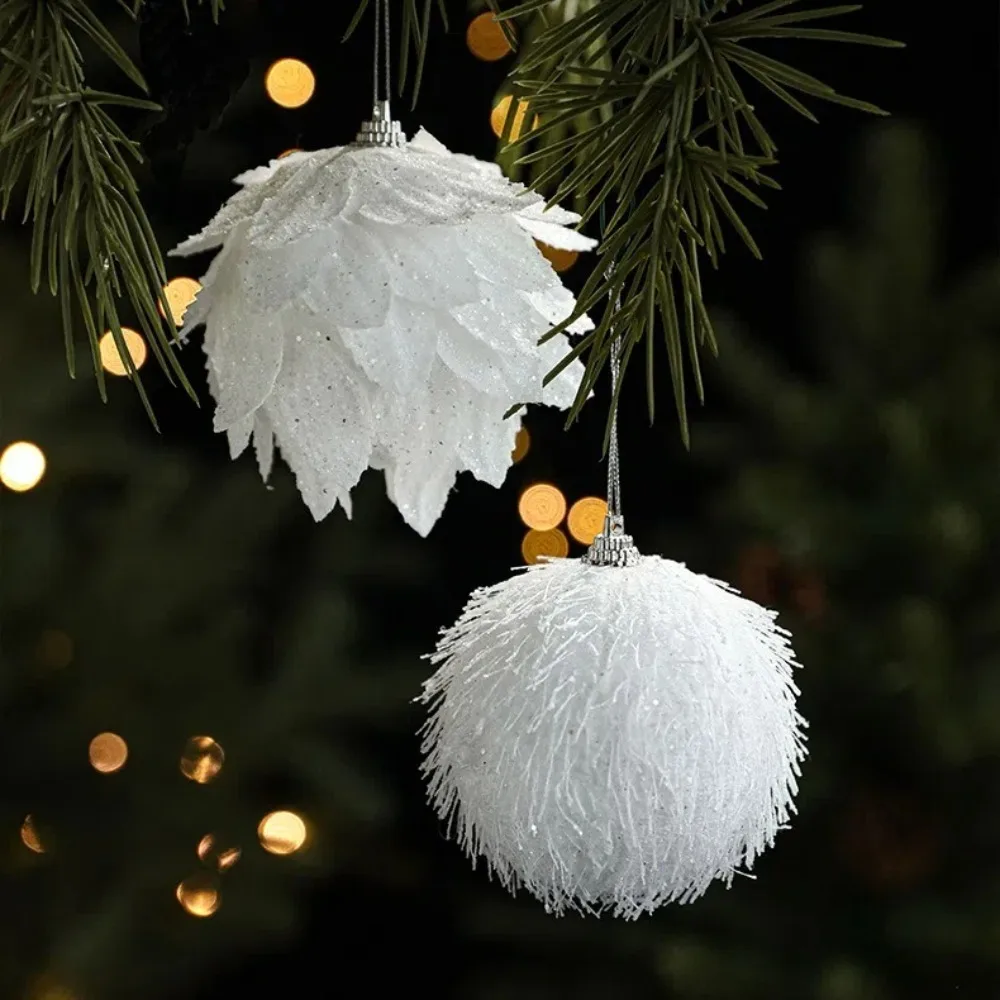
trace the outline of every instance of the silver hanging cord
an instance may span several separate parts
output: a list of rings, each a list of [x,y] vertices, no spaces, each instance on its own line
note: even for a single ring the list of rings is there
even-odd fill
[[[401,148],[407,142],[400,123],[392,120],[390,105],[391,85],[391,45],[389,0],[373,0],[375,18],[373,64],[373,105],[372,120],[363,122],[355,141],[358,144]],[[380,67],[384,72],[384,98],[380,91]]]
[[[620,467],[617,394],[620,377],[620,362],[621,340],[620,333],[612,328],[612,337],[609,362],[611,376],[612,410],[608,457],[607,512],[602,532],[597,535],[583,558],[584,563],[597,566],[626,567],[637,565],[641,557],[630,536],[625,533],[621,504]],[[620,296],[616,299],[613,307],[616,313],[620,306]]]
[[[609,363],[611,378],[612,408],[610,440],[609,444],[607,498],[609,515],[622,517],[621,501],[620,468],[618,433],[618,410],[616,397],[620,376],[620,337],[616,334],[612,341]],[[616,303],[616,312],[620,305],[620,298]]]

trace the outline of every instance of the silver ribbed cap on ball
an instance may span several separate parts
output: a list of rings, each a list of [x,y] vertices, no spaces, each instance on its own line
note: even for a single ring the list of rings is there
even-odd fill
[[[603,530],[594,539],[583,558],[584,562],[594,566],[625,567],[634,566],[639,562],[640,554],[633,542],[632,536],[625,533],[623,516],[609,513],[605,518]]]
[[[357,144],[400,148],[406,144],[406,137],[399,122],[392,119],[391,115],[390,104],[388,100],[375,101],[371,120],[363,122],[355,140]]]

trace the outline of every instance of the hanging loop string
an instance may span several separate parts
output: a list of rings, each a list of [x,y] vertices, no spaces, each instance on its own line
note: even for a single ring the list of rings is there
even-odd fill
[[[380,56],[380,25],[382,9],[382,0],[374,0],[374,34],[373,59],[372,63],[373,71],[373,107],[378,105],[379,100],[379,78]]]
[[[373,81],[373,104],[377,105],[382,101],[389,102],[391,98],[391,45],[389,0],[374,0],[374,11],[375,15],[374,32]],[[384,97],[380,92],[380,67],[383,71]]]
[[[608,477],[607,492],[608,514],[619,517],[622,515],[621,500],[620,465],[618,430],[618,388],[620,377],[620,334],[613,330],[609,362],[611,378],[611,424],[608,455]],[[615,313],[620,307],[620,296],[615,303]]]
[[[373,0],[374,17],[373,64],[373,111],[371,121],[364,122],[356,138],[358,144],[383,146],[402,147],[406,140],[399,123],[392,120],[390,105],[391,93],[391,65],[390,0]]]
[[[620,367],[621,337],[612,320],[610,333],[611,341],[609,360],[611,379],[611,420],[608,453],[607,512],[602,532],[596,536],[583,560],[590,565],[606,567],[627,567],[636,565],[641,557],[630,536],[625,533],[621,504],[620,459],[618,432],[618,410],[617,399],[621,374]],[[619,293],[611,307],[617,315],[621,302]],[[610,280],[613,271],[610,267],[607,276]]]

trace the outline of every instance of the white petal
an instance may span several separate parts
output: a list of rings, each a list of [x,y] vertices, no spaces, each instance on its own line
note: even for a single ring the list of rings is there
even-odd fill
[[[279,171],[261,167],[267,176],[252,171],[237,178],[237,184],[242,182],[247,185],[231,197],[203,230],[182,243],[170,252],[170,256],[184,256],[202,252],[221,245],[235,229],[244,223],[255,221],[266,203],[279,197],[284,187],[297,176],[298,166],[294,164]],[[250,176],[258,176],[260,180],[249,181]]]
[[[545,220],[519,215],[517,221],[532,237],[549,246],[566,250],[586,251],[594,248],[598,242],[577,231]]]
[[[248,233],[248,239],[257,246],[270,248],[277,247],[313,234],[318,228],[330,225],[343,215],[353,193],[352,177],[353,170],[344,150],[338,149],[324,152],[305,161],[293,172],[289,172],[281,190],[264,202],[254,218]]]
[[[509,290],[528,290],[545,287],[552,281],[552,267],[534,245],[531,239],[514,218],[507,216],[484,216],[462,226],[459,235],[472,267],[482,280]]]
[[[407,524],[423,537],[427,536],[441,515],[456,478],[457,466],[442,464],[425,467],[422,462],[404,459],[386,470],[387,491]]]
[[[436,351],[439,325],[438,312],[393,296],[384,326],[372,329],[342,330],[341,337],[355,359],[372,381],[386,389],[405,394],[420,390],[428,382]]]
[[[254,445],[259,471],[263,480],[267,483],[273,466],[274,448],[274,436],[269,417],[265,412],[259,410],[255,415],[253,431]]]
[[[366,391],[347,361],[315,331],[307,331],[290,339],[287,358],[267,410],[281,452],[295,473],[303,498],[317,520],[329,514],[340,497],[354,487],[369,462],[372,446],[371,411]]]
[[[214,305],[206,326],[205,349],[217,386],[217,408],[214,420],[216,431],[226,430],[252,415],[271,393],[282,364],[284,330],[279,317],[253,315],[247,311],[235,262],[224,265],[213,287],[215,294]]]
[[[477,301],[480,297],[480,282],[466,255],[464,246],[451,226],[423,227],[369,223],[366,229],[380,247],[392,291],[407,300],[432,306],[445,308],[465,302]]]
[[[430,134],[426,129],[421,127],[408,144],[410,148],[434,154],[449,155],[450,153],[446,146]]]
[[[385,322],[390,302],[389,279],[384,257],[379,246],[362,227],[342,221],[325,230],[308,243],[309,248],[322,244],[324,256],[319,260],[311,260],[305,252],[306,243],[298,244],[298,250],[303,252],[299,266],[310,269],[311,281],[302,298],[303,304],[315,314],[320,325],[327,328],[340,327],[367,329],[381,327]]]
[[[506,408],[492,405],[490,400],[480,400],[479,405],[470,408],[458,448],[458,453],[464,467],[478,479],[498,488],[503,485],[511,464],[517,431],[522,421],[514,416],[505,420],[503,414]]]
[[[249,443],[254,426],[255,416],[251,415],[230,426],[226,431],[230,449],[230,457],[235,460],[246,448]]]
[[[516,366],[510,365],[505,357],[450,316],[440,315],[437,349],[438,356],[456,377],[473,388],[495,398],[512,401],[522,380],[511,376],[511,370],[516,371]],[[529,363],[524,366],[525,377],[529,377],[533,366]]]

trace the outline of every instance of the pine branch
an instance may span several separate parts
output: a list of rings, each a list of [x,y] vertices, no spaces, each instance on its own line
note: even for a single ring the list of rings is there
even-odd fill
[[[122,335],[121,298],[126,297],[165,375],[195,397],[174,352],[172,319],[162,291],[167,279],[160,251],[139,197],[131,167],[142,159],[137,143],[127,137],[110,113],[117,108],[159,110],[146,99],[96,91],[87,86],[80,43],[93,45],[142,91],[147,92],[141,73],[83,0],[9,0],[0,6],[0,95],[0,217],[7,216],[13,196],[24,186],[24,221],[32,220],[31,285],[36,293],[44,282],[60,302],[68,368],[76,376],[75,314],[82,319],[101,396],[107,398],[98,344],[105,331],[110,330],[125,366],[155,426],[151,405]]]
[[[583,356],[588,368],[568,421],[573,423],[601,373],[613,338],[623,338],[623,363],[641,343],[644,347],[649,416],[654,419],[655,335],[662,328],[682,437],[689,444],[686,385],[691,376],[699,400],[703,399],[698,357],[704,346],[716,353],[715,335],[704,304],[701,279],[703,257],[716,268],[725,249],[725,229],[733,230],[756,257],[761,254],[741,214],[746,203],[764,209],[761,189],[779,187],[764,171],[776,162],[777,147],[744,92],[745,80],[753,81],[810,120],[817,120],[799,95],[882,115],[876,106],[839,93],[813,77],[749,46],[750,41],[801,38],[900,48],[900,43],[874,36],[809,27],[806,23],[856,11],[858,4],[799,10],[802,0],[738,3],[734,0],[605,0],[577,7],[576,15],[543,31],[524,54],[513,76],[513,92],[524,100],[538,127],[511,145],[521,164],[546,163],[532,179],[532,187],[552,192],[552,201],[586,201],[585,222],[607,202],[615,205],[599,253],[606,258],[583,288],[575,312],[546,336],[555,337],[586,312],[622,293],[623,306],[615,316],[609,315],[574,348],[573,356]],[[551,7],[550,0],[526,0],[504,10],[498,0],[488,0],[503,20],[537,18]],[[590,124],[567,134],[566,124],[589,114]],[[548,375],[553,379],[565,362]]]
[[[521,149],[510,145],[517,121],[527,118],[520,110],[520,102],[511,99],[498,144],[496,159],[510,179],[533,185],[554,165],[557,150],[574,142],[575,138],[611,117],[611,109],[606,105],[589,108],[563,118],[546,133],[543,146],[527,141],[532,153],[538,145],[537,155],[529,156]],[[515,68],[531,49],[536,39],[555,25],[562,24],[594,7],[602,0],[555,0],[530,18],[522,18],[520,38],[509,19],[499,22],[515,55]],[[590,55],[593,68],[611,71],[610,53],[595,44]],[[471,0],[470,9],[498,11],[497,0]],[[562,81],[569,85],[584,83],[583,77],[571,70],[561,73]],[[513,84],[509,79],[496,94],[497,101],[509,95],[513,98]],[[585,199],[578,194],[573,201],[573,210],[584,211]],[[559,66],[554,62],[546,68],[546,76],[559,74]],[[583,152],[579,151],[576,166],[582,165]],[[530,123],[522,127],[530,129]]]

